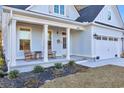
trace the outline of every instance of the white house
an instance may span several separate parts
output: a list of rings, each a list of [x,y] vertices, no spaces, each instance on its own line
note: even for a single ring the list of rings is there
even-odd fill
[[[51,63],[60,62],[66,62],[69,60],[83,61],[84,59],[93,58],[99,60],[111,58],[119,57],[123,50],[124,25],[119,12],[117,6],[100,5],[82,6],[82,7],[71,5],[10,5],[6,6],[2,6],[2,24],[1,28],[3,41],[3,48],[5,56],[9,71],[15,69],[19,70],[22,72],[30,71],[36,65],[40,65],[47,66],[51,64]],[[35,54],[35,53],[40,51],[42,54],[42,58],[37,59],[33,59],[29,61],[26,61],[25,58],[24,51],[26,50],[31,50],[29,51]],[[54,52],[56,53],[54,58],[50,58],[49,55],[49,51]]]

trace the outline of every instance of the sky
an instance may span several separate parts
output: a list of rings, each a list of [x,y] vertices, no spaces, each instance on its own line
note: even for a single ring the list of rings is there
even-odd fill
[[[124,5],[119,5],[118,7],[123,20],[124,23]]]

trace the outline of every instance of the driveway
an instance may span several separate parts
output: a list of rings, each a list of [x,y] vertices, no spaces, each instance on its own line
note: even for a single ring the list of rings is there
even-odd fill
[[[76,63],[84,66],[93,67],[91,68],[98,67],[106,65],[115,65],[124,67],[124,58],[110,58],[112,59],[107,59],[96,61],[80,62],[78,62]]]

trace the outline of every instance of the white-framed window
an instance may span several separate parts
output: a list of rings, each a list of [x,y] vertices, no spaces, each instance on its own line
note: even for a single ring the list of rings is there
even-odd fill
[[[112,12],[108,11],[108,20],[111,20],[111,13]]]
[[[101,40],[101,36],[97,36],[96,38],[97,40]]]
[[[113,41],[113,37],[109,37],[109,41]]]
[[[114,38],[114,41],[118,41],[118,38]]]
[[[65,6],[63,5],[54,5],[54,13],[62,15],[65,15]]]
[[[65,8],[64,5],[60,5],[60,14],[64,15]]]
[[[60,14],[59,13],[59,5],[54,5],[54,13]]]
[[[21,51],[26,50],[30,50],[31,44],[31,28],[27,27],[19,27],[18,35],[19,43],[19,50]]]
[[[107,36],[102,36],[102,40],[107,40]]]

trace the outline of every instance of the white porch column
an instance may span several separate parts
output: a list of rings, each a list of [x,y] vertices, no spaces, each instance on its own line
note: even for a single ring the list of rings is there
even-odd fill
[[[66,55],[67,60],[70,60],[70,28],[66,28],[67,36],[66,34],[67,38],[67,57]]]
[[[48,62],[48,25],[46,23],[44,26],[44,62]]]
[[[15,66],[16,64],[16,20],[12,20],[11,23],[10,37],[10,41],[11,45],[10,47],[11,51],[10,56],[11,54],[10,58],[11,66]]]

